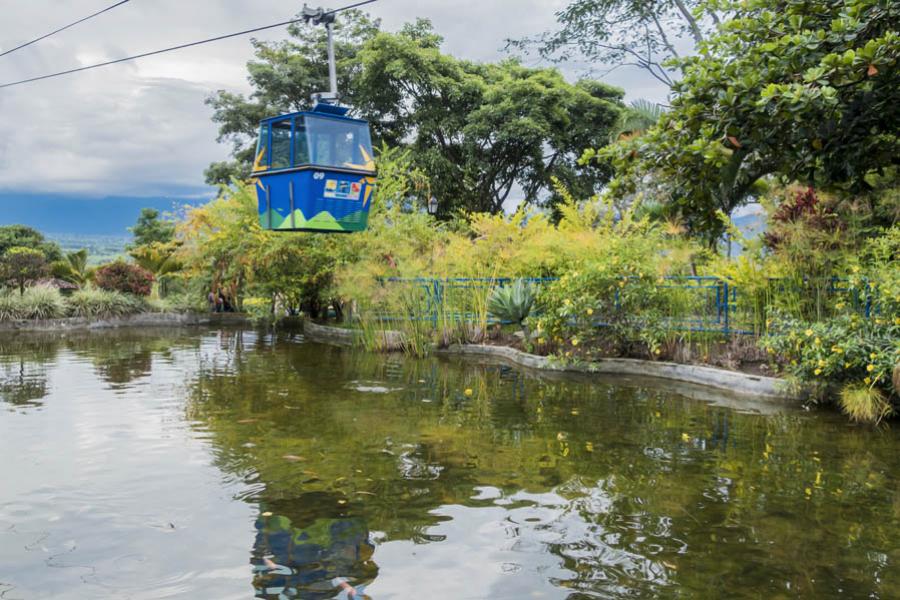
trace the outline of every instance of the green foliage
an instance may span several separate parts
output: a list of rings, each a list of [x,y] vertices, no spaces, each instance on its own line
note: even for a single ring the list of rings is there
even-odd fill
[[[144,312],[147,308],[146,302],[140,297],[115,291],[93,288],[87,288],[75,292],[66,301],[69,313],[72,317],[97,318],[104,318],[119,317]]]
[[[20,294],[24,293],[26,284],[44,277],[48,272],[48,266],[45,254],[37,249],[18,246],[7,249],[0,259],[0,282],[16,286]]]
[[[81,287],[87,283],[93,275],[93,271],[88,266],[89,255],[87,249],[83,249],[73,252],[67,252],[62,260],[54,262],[51,266],[51,273],[54,277]]]
[[[900,15],[898,4],[876,0],[832,1],[788,0],[777,5],[761,2],[715,4],[733,17],[699,47],[699,55],[679,61],[685,75],[674,87],[673,107],[656,127],[637,139],[611,147],[600,154],[612,160],[622,177],[612,188],[613,193],[627,194],[649,176],[665,183],[668,191],[668,211],[682,216],[690,231],[713,246],[725,229],[715,215],[718,210],[728,214],[757,193],[755,187],[765,175],[776,174],[811,185],[857,190],[868,189],[868,177],[894,164],[899,151],[900,104],[895,99],[900,80],[900,36],[895,25]]]
[[[864,385],[854,384],[849,384],[841,390],[838,401],[842,411],[853,421],[864,423],[877,424],[885,418],[891,416],[894,412],[893,406],[886,400],[884,395],[879,389]]]
[[[489,297],[487,309],[490,315],[500,320],[512,322],[524,327],[525,321],[529,316],[535,303],[535,291],[532,284],[523,279],[518,279],[510,285],[495,288]]]
[[[127,263],[123,261],[117,261],[98,268],[94,274],[94,282],[97,287],[103,290],[114,291],[137,296],[147,296],[151,294],[154,278],[152,273],[137,265]]]
[[[23,293],[15,294],[0,292],[0,321],[11,320],[38,320],[60,318],[66,316],[66,306],[63,298],[56,288],[45,286],[28,287]]]
[[[834,386],[849,384],[865,386],[880,389],[887,398],[893,393],[891,379],[894,367],[900,359],[900,313],[865,319],[855,314],[839,316],[819,322],[809,323],[775,314],[772,318],[769,334],[761,340],[763,347],[783,360],[785,372],[809,387],[815,399],[826,399],[834,390]]]
[[[134,241],[130,248],[134,248],[154,244],[168,244],[173,241],[175,230],[175,225],[173,221],[162,219],[160,213],[156,209],[148,208],[143,208],[134,227],[129,228],[134,237]]]
[[[154,287],[151,295],[159,297],[166,297],[168,289],[168,284],[171,278],[182,270],[183,266],[177,255],[181,243],[177,241],[151,242],[147,244],[135,246],[130,249],[129,254],[137,265],[154,275]]]
[[[61,252],[59,246],[52,242],[47,241],[44,235],[33,228],[22,225],[9,225],[7,226],[0,226],[0,256],[4,255],[10,249],[16,247],[23,247],[37,250],[43,254],[47,261],[51,262],[62,259]]]
[[[440,39],[431,33],[430,24],[421,22],[396,34],[380,33],[365,45],[360,54],[360,86],[373,95],[362,94],[358,100],[371,116],[393,124],[400,139],[410,140],[416,162],[427,173],[440,204],[440,215],[446,219],[455,210],[498,213],[516,185],[522,187],[524,203],[537,203],[543,192],[553,192],[552,180],[556,176],[583,197],[593,195],[610,174],[603,166],[579,166],[576,161],[583,148],[604,142],[620,111],[621,91],[590,80],[569,84],[557,70],[527,68],[512,60],[496,64],[474,63],[457,59],[440,52]]]

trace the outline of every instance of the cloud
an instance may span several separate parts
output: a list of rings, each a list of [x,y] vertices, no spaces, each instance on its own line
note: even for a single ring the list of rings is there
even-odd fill
[[[249,92],[244,65],[253,56],[249,38],[238,38],[201,47],[0,91],[0,190],[111,195],[150,196],[181,188],[186,196],[204,193],[203,171],[210,162],[226,158],[229,148],[216,143],[216,129],[204,100],[217,89]],[[0,59],[0,82],[11,81],[276,22],[293,16],[291,7],[278,0],[135,0],[91,21]],[[501,59],[506,39],[533,35],[554,25],[553,14],[567,3],[563,0],[427,0],[383,0],[366,8],[383,19],[385,28],[392,31],[418,16],[430,18],[446,40],[444,49],[454,55],[475,60]],[[4,9],[4,26],[13,35],[3,40],[8,48],[109,5],[111,0],[36,0],[13,4]],[[643,75],[618,72],[608,81],[641,90],[637,97],[660,97],[658,87],[638,88],[637,81],[647,83]],[[281,39],[286,32],[277,30],[258,36],[262,39]]]

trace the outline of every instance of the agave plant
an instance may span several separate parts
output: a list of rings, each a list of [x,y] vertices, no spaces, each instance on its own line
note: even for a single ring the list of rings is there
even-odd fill
[[[527,338],[529,334],[525,321],[530,314],[535,302],[535,295],[533,286],[523,279],[519,279],[509,286],[496,288],[492,293],[488,301],[488,311],[491,316],[500,320],[515,323],[521,327]]]

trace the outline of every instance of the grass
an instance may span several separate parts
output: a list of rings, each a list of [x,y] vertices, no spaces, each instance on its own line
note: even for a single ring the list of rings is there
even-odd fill
[[[879,389],[859,384],[849,384],[842,389],[838,400],[841,409],[852,421],[870,424],[877,424],[882,420],[892,415],[894,410],[891,404]]]

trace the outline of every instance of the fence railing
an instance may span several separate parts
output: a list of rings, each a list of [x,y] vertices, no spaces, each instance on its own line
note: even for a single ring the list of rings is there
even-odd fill
[[[674,331],[720,334],[724,336],[762,334],[764,329],[765,315],[760,314],[760,307],[753,304],[757,299],[742,293],[739,287],[726,279],[714,276],[669,276],[663,278],[658,288],[671,290],[680,295],[681,309],[674,314],[664,317],[656,323]],[[435,328],[441,323],[460,323],[483,322],[489,324],[506,323],[486,313],[486,299],[495,288],[506,286],[519,279],[506,277],[484,278],[386,278],[379,281],[385,286],[404,286],[418,293],[401,309],[384,307],[373,311],[379,321],[415,321],[430,322]],[[830,298],[841,296],[858,312],[868,318],[876,311],[867,285],[863,293],[846,285],[846,280],[835,278],[828,285],[825,291]],[[770,293],[784,293],[792,283],[772,278],[770,282]],[[538,287],[557,281],[557,278],[522,278]],[[620,303],[620,290],[615,291],[615,309],[628,311],[628,307]],[[593,324],[598,327],[610,326],[598,318]],[[637,277],[622,277],[624,281],[638,281]],[[793,289],[793,292],[805,293],[803,289]]]

